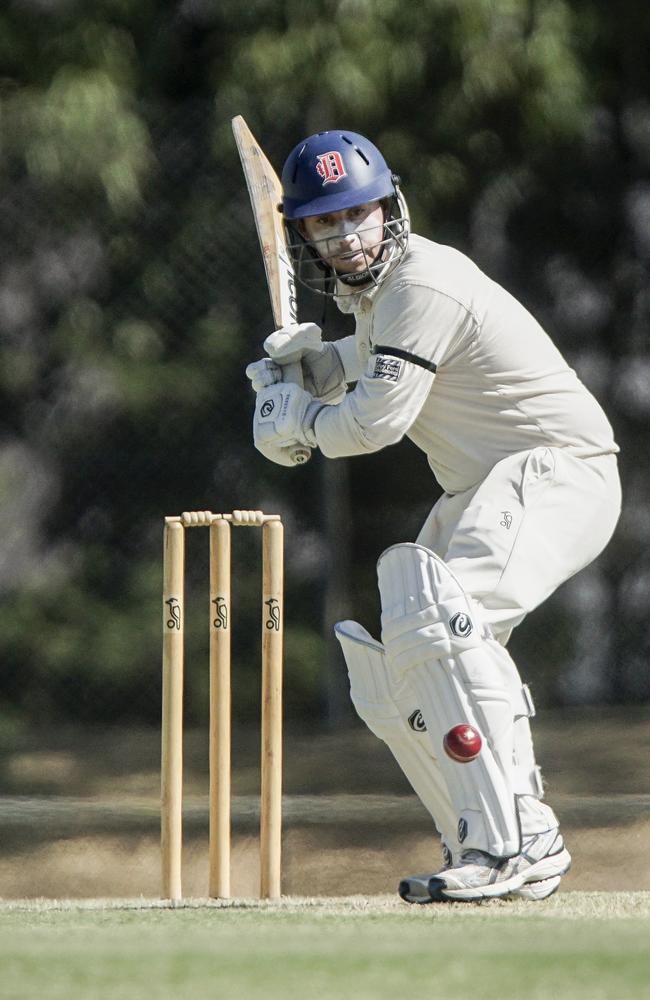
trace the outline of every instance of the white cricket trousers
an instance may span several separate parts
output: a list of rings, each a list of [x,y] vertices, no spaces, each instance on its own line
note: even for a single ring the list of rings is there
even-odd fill
[[[442,557],[483,612],[484,621],[491,626],[495,636],[505,643],[511,629],[569,578],[593,561],[611,538],[620,513],[621,493],[615,454],[583,459],[555,447],[541,447],[502,459],[480,484],[459,494],[442,496],[430,513],[416,541]]]

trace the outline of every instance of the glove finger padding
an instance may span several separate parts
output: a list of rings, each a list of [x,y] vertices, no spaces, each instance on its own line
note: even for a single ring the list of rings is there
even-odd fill
[[[272,385],[282,381],[282,368],[270,358],[264,358],[248,365],[245,373],[252,383],[252,387],[256,393]]]
[[[306,352],[319,352],[322,348],[321,329],[316,324],[310,322],[306,323],[294,324],[276,330],[266,338],[263,347],[271,359],[281,364],[287,364],[299,361]]]
[[[322,330],[315,324],[310,322],[290,325],[277,330],[268,336],[264,342],[264,348],[268,353],[271,364],[275,363],[283,368],[288,365],[296,363],[301,364],[304,388],[322,402],[329,403],[339,402],[345,394],[347,386],[343,364],[335,343],[322,343]],[[291,381],[284,372],[281,378],[271,379],[265,372],[260,380],[259,389],[282,380]],[[257,392],[258,388],[254,383]]]

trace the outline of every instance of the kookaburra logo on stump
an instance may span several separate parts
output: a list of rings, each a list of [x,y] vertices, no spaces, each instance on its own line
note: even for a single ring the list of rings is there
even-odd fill
[[[166,604],[169,610],[169,617],[166,622],[167,628],[171,630],[181,630],[181,605],[178,599],[172,596],[165,601]]]
[[[221,629],[226,630],[228,627],[228,606],[225,598],[221,596],[217,596],[211,601],[215,608],[216,617],[213,620],[213,627],[216,629]]]
[[[268,616],[265,623],[266,630],[272,630],[279,631],[280,627],[280,606],[279,601],[275,598],[271,597],[264,602],[268,610]]]

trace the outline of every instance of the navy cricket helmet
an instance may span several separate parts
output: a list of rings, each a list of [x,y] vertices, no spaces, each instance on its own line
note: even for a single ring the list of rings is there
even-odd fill
[[[409,230],[408,209],[399,188],[399,177],[392,172],[378,148],[361,134],[343,130],[332,130],[315,134],[297,144],[287,158],[282,173],[282,211],[287,231],[288,247],[294,262],[297,280],[313,290],[328,295],[345,293],[339,283],[358,287],[369,284],[379,284],[397,264],[406,250]],[[340,275],[318,254],[317,247],[306,239],[299,221],[307,217],[341,211],[375,201],[385,202],[384,238],[362,274]]]
[[[399,179],[392,174],[379,150],[368,140],[356,133],[343,131],[326,131],[312,136],[297,145],[287,159],[282,173],[283,211],[285,219],[292,220],[323,213],[336,211],[395,195]]]

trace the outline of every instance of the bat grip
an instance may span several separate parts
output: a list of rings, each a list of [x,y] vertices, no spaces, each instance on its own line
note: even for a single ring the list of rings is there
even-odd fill
[[[302,389],[304,386],[300,361],[282,365],[283,382],[285,382],[297,384]],[[305,464],[309,459],[311,455],[310,449],[301,445],[297,445],[290,451],[290,456],[294,465]]]

